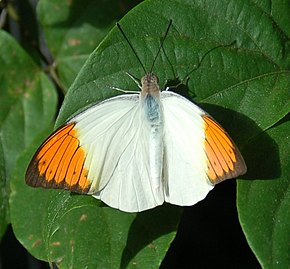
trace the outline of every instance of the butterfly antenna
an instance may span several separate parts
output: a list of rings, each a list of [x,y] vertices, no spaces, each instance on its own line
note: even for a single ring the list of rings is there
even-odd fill
[[[176,73],[174,69],[173,65],[170,60],[165,50],[164,49],[163,45],[162,47],[162,51],[166,59],[169,64],[174,78],[177,78]]]
[[[157,53],[153,61],[152,65],[150,69],[150,73],[152,72],[154,65],[158,56],[159,56],[160,52],[163,47],[163,44],[168,34],[170,28],[172,24],[172,18],[169,22],[169,24],[165,33],[162,39],[161,38],[161,43]]]
[[[121,25],[117,22],[117,26],[125,39],[129,45],[136,57],[145,73],[146,75],[147,71],[145,67],[137,53],[133,46],[125,34],[122,28],[121,29]]]
[[[203,61],[208,54],[217,49],[223,47],[229,47],[235,44],[236,42],[236,40],[234,40],[234,41],[227,45],[220,45],[213,48],[207,51],[202,57],[199,61],[195,68],[190,71],[184,78],[183,80],[182,78],[182,82],[183,82],[189,79],[190,74],[192,73],[200,67]]]

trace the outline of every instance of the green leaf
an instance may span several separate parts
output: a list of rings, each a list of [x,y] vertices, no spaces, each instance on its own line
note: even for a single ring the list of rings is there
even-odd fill
[[[4,31],[0,31],[0,76],[1,80],[0,101],[0,176],[0,209],[0,236],[2,236],[9,220],[8,208],[9,186],[11,173],[15,166],[15,163],[19,155],[32,141],[35,135],[43,130],[52,120],[55,114],[56,102],[56,97],[55,90],[51,83],[41,70],[32,60],[28,55],[17,43],[13,38]]]
[[[271,73],[271,72],[242,82],[238,84],[225,89],[203,100],[205,102],[211,103],[222,106],[229,110],[233,110],[236,112],[225,112],[225,110],[217,109],[216,114],[220,122],[229,129],[231,134],[233,133],[233,138],[243,146],[253,137],[266,130],[285,117],[290,111],[290,71],[278,71]],[[233,115],[225,119],[224,113],[232,114]]]
[[[274,124],[286,115],[290,108],[288,85],[289,81],[289,71],[284,69],[287,65],[285,58],[286,53],[284,49],[286,36],[281,36],[281,30],[272,27],[273,21],[267,14],[262,12],[258,6],[252,5],[249,0],[235,3],[227,1],[170,1],[166,4],[161,1],[149,1],[141,4],[124,18],[121,23],[130,41],[148,70],[151,66],[158,49],[160,39],[169,23],[169,18],[173,19],[173,26],[166,40],[164,47],[167,57],[162,54],[157,60],[153,70],[160,80],[160,85],[164,85],[166,80],[175,78],[172,67],[180,78],[184,78],[198,63],[202,56],[211,49],[218,45],[227,45],[236,40],[236,46],[218,49],[209,54],[202,63],[201,67],[191,74],[189,82],[189,92],[199,102],[204,102],[221,106],[244,114],[258,126],[265,129]],[[110,86],[118,87],[123,89],[138,90],[136,84],[124,73],[129,72],[140,78],[145,74],[135,56],[116,27],[89,57],[67,95],[58,119],[58,124],[63,122],[78,110],[92,103],[119,93],[111,90]],[[265,123],[260,123],[261,117],[266,111],[271,117],[265,117]],[[264,100],[271,104],[271,110],[266,106],[262,106]],[[162,11],[156,15],[152,10],[160,10],[162,5]],[[256,131],[246,136],[256,135]],[[278,108],[272,104],[273,99]],[[150,23],[146,20],[150,16]],[[260,107],[254,111],[258,104]],[[263,100],[259,101],[262,96]]]
[[[167,60],[169,59],[175,71],[181,79],[191,71],[206,52],[217,45],[229,44],[236,39],[236,46],[218,49],[210,53],[202,63],[200,68],[191,74],[189,82],[189,95],[195,96],[195,100],[202,103],[205,108],[222,123],[241,147],[245,146],[250,140],[277,123],[290,112],[290,74],[288,69],[289,63],[288,59],[289,49],[286,44],[287,38],[283,33],[283,29],[273,26],[275,22],[268,12],[268,7],[263,12],[259,5],[254,5],[249,1],[165,1],[151,1],[142,4],[121,21],[122,26],[148,71],[158,50],[159,41],[167,26],[169,18],[173,19],[173,26],[165,42],[164,47],[167,57],[162,54],[157,60],[153,70],[160,77],[160,85],[164,84],[165,80],[174,78],[171,67]],[[107,86],[113,86],[125,89],[134,90],[138,88],[124,73],[128,72],[140,78],[144,73],[137,60],[117,29],[113,29],[111,33],[92,54],[87,61],[67,95],[58,118],[57,125],[61,124],[72,114],[88,105],[117,94]],[[246,155],[246,162],[251,164],[251,159]],[[157,14],[152,10],[159,10]],[[150,23],[146,21],[150,16]]]
[[[287,38],[285,31],[277,26],[268,6],[255,4],[251,1],[216,1],[152,0],[141,3],[119,22],[145,66],[149,71],[160,45],[160,40],[169,24],[169,19],[173,19],[173,25],[165,41],[163,51],[157,59],[152,71],[160,78],[160,85],[164,85],[167,79],[183,78],[197,66],[199,62],[208,51],[217,46],[230,44],[236,40],[236,45],[223,47],[213,51],[206,56],[197,70],[190,75],[187,95],[205,107],[229,131],[239,146],[246,147],[250,141],[276,124],[290,112],[289,93],[289,69]],[[41,259],[57,262],[61,268],[78,267],[80,263],[90,268],[103,267],[107,268],[126,267],[156,268],[161,261],[174,235],[176,226],[179,220],[179,209],[166,206],[138,214],[127,214],[105,207],[101,203],[90,197],[77,195],[71,195],[67,192],[48,190],[33,190],[14,182],[11,215],[17,237],[32,254]],[[128,72],[139,78],[143,76],[144,72],[132,51],[118,30],[113,28],[96,50],[90,55],[65,97],[56,125],[58,126],[75,113],[92,104],[120,93],[110,88],[112,86],[127,90],[138,90],[137,85],[124,73]],[[59,32],[51,33],[51,40],[55,39],[58,48],[64,31],[58,24],[51,24]],[[24,173],[24,164],[30,159],[25,156],[18,165],[20,170],[14,173],[15,180]],[[24,229],[22,225],[32,219],[37,228]],[[24,209],[23,201],[30,201],[28,207],[30,212]],[[155,251],[155,256],[150,252],[151,248]],[[247,153],[246,162],[251,157]],[[143,230],[150,230],[146,235]],[[137,223],[137,228],[132,228]],[[61,15],[56,14],[53,18]]]
[[[5,158],[3,150],[2,146],[0,149],[0,203],[1,207],[0,212],[0,240],[4,234],[6,230],[6,228],[9,222],[9,218],[8,201],[8,192],[6,184],[5,169]]]
[[[44,31],[47,44],[54,59],[54,66],[57,70],[60,81],[65,90],[70,86],[79,71],[91,52],[95,49],[100,42],[116,22],[119,19],[133,6],[140,1],[117,1],[113,0],[107,1],[98,1],[92,0],[74,1],[40,0],[37,9],[38,17]]]
[[[288,36],[288,43],[289,41],[290,31],[289,16],[290,8],[290,4],[288,0],[279,0],[281,1],[277,1],[269,2],[269,9],[267,13],[272,15],[279,28]],[[289,60],[289,56],[288,54],[288,58]]]
[[[290,205],[290,186],[289,182],[290,170],[290,162],[289,158],[290,154],[290,120],[277,126],[258,136],[248,144],[245,150],[246,154],[250,155],[249,170],[251,172],[248,176],[250,180],[239,180],[238,185],[238,205],[240,222],[242,226],[250,246],[256,255],[263,268],[289,268],[290,262],[290,213],[289,209]],[[279,158],[274,158],[277,154]]]
[[[13,175],[11,201],[11,218],[15,234],[22,244],[37,258],[58,264],[60,268],[158,268],[170,243],[174,237],[181,211],[181,208],[170,206],[159,207],[153,210],[138,214],[125,213],[105,206],[91,196],[79,195],[72,194],[66,191],[34,189],[26,186],[23,179],[27,163],[35,149],[34,145],[17,161],[17,169]]]

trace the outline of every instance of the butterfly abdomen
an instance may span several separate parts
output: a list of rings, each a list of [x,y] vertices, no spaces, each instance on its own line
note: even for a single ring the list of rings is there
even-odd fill
[[[158,192],[162,190],[162,185],[161,181],[162,177],[163,155],[163,133],[164,125],[162,107],[158,94],[153,96],[150,93],[146,94],[142,103],[142,107],[144,112],[144,120],[146,121],[145,125],[149,128],[149,138],[148,136],[149,144],[148,142],[149,148],[150,178],[152,187],[155,189],[154,192]],[[160,194],[155,196],[160,198]]]

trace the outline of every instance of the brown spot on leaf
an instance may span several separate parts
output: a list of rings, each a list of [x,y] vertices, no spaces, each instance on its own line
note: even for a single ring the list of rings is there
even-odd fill
[[[71,39],[68,39],[68,44],[71,46],[76,46],[80,44],[81,42],[81,40],[73,38],[69,38]]]
[[[151,243],[152,244],[150,244],[147,246],[151,249],[155,249],[155,245]]]
[[[43,242],[41,241],[43,240],[39,239],[37,240],[32,244],[32,248],[33,248],[41,244]]]
[[[79,220],[80,221],[85,221],[87,219],[87,215],[86,214],[82,214]]]

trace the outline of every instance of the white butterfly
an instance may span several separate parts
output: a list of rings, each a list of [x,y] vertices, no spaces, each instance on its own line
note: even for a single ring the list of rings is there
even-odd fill
[[[239,151],[229,136],[215,120],[199,107],[180,95],[168,90],[160,92],[157,76],[149,72],[141,80],[141,92],[137,94],[124,94],[108,99],[89,108],[73,117],[46,139],[34,156],[27,170],[26,177],[26,183],[34,187],[61,188],[92,195],[112,207],[128,212],[138,212],[153,208],[166,202],[182,206],[190,206],[203,199],[215,184],[226,179],[236,177],[246,172],[246,165]]]

